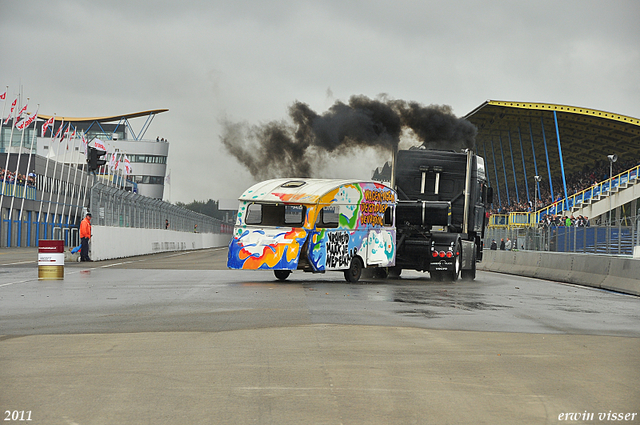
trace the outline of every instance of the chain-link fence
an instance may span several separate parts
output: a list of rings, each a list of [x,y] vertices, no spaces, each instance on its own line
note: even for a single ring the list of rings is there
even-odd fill
[[[634,246],[640,246],[640,214],[613,221],[611,226],[571,226],[543,225],[536,227],[495,227],[487,229],[484,240],[485,248],[489,248],[494,239],[499,249],[502,241],[510,241],[513,249],[559,252],[593,253],[619,255],[633,255]]]
[[[155,229],[168,229],[176,231],[206,233],[231,233],[233,225],[225,224],[220,220],[179,207],[163,201],[143,196],[97,182],[91,189],[90,202],[90,211],[92,215],[92,224],[102,226],[142,228]]]

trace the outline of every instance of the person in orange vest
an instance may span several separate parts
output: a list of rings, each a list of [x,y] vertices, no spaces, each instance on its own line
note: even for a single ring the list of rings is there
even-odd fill
[[[91,215],[92,214],[88,213],[80,225],[81,252],[80,261],[92,261],[89,257],[89,241],[91,237]]]

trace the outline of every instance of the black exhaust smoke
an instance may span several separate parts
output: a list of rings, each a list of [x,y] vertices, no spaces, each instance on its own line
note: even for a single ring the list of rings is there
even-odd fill
[[[403,129],[410,129],[417,141],[427,148],[454,150],[474,147],[476,131],[474,124],[454,116],[449,106],[430,105],[424,106],[418,103],[384,98],[372,99],[361,95],[350,97],[348,104],[338,101],[322,115],[317,114],[306,104],[296,101],[289,109],[290,121],[275,121],[261,125],[250,125],[243,123],[223,122],[222,142],[229,152],[245,165],[255,179],[260,180],[278,177],[312,177],[313,172],[311,164],[316,163],[320,155],[334,156],[348,153],[357,148],[374,148],[387,158],[397,149]]]

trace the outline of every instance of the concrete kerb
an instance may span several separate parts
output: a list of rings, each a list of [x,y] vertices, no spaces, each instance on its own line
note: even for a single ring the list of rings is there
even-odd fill
[[[539,278],[600,288],[636,295],[640,295],[640,260],[635,259],[601,255],[526,251],[513,251],[509,252],[484,250],[483,262],[478,264],[478,269]]]

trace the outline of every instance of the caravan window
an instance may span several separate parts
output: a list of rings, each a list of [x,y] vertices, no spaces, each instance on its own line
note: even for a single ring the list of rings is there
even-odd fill
[[[261,204],[253,203],[248,206],[245,220],[246,224],[251,225],[280,226],[286,226],[303,225],[306,211],[305,206],[299,205],[271,204]]]
[[[385,211],[384,216],[384,225],[385,227],[389,227],[393,225],[393,206],[388,206]]]
[[[262,221],[262,204],[250,204],[247,209],[246,218],[245,220],[246,224],[260,224]]]
[[[285,205],[284,220],[285,225],[302,225],[304,221],[304,217],[305,209],[302,205]]]
[[[318,219],[317,226],[319,228],[337,228],[339,224],[339,208],[336,204],[332,206],[326,206],[321,209]]]

